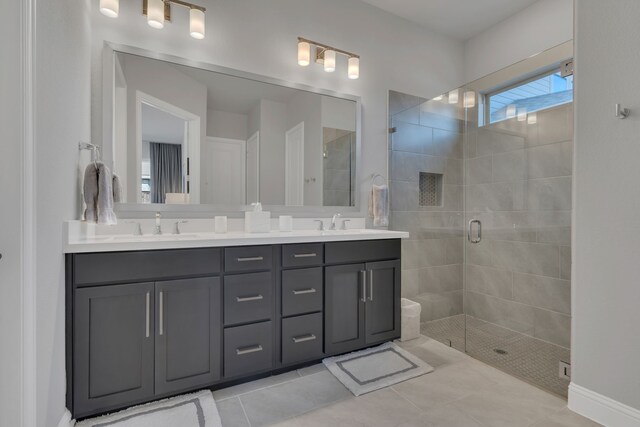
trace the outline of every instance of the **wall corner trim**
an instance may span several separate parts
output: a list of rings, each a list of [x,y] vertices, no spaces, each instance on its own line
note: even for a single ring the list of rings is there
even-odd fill
[[[71,414],[68,409],[65,409],[61,419],[60,420],[57,427],[72,427],[75,425],[75,421],[72,418]]]
[[[593,391],[578,385],[572,382],[569,387],[568,406],[570,410],[606,426],[615,427],[640,427],[640,409],[636,409]]]

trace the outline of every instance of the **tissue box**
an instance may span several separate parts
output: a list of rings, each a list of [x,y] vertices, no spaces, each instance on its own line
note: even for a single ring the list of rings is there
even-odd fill
[[[245,217],[244,228],[246,233],[266,233],[270,232],[271,228],[270,220],[271,218],[270,212],[266,211],[249,211],[245,213]]]

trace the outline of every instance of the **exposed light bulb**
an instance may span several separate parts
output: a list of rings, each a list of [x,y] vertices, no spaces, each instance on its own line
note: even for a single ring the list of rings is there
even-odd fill
[[[333,50],[325,50],[324,55],[324,70],[327,72],[334,72],[336,68],[336,52]]]
[[[510,119],[516,116],[516,106],[515,104],[511,104],[507,106],[506,111],[506,118]]]
[[[459,91],[458,89],[454,89],[448,93],[448,103],[451,104],[457,104],[459,100]]]
[[[298,64],[301,66],[308,66],[310,63],[310,57],[311,47],[309,43],[304,41],[298,41]]]
[[[99,8],[101,13],[106,16],[112,18],[117,18],[119,13],[119,0],[100,0]]]
[[[351,79],[358,79],[359,77],[359,67],[360,59],[357,57],[349,57],[348,62],[348,78]]]
[[[152,27],[152,28],[161,29],[164,27],[165,15],[165,4],[163,0],[147,0],[147,19],[148,25]]]
[[[526,120],[527,118],[527,112],[526,108],[521,108],[518,110],[517,117],[517,121],[522,122]]]
[[[205,14],[202,10],[195,8],[190,8],[190,34],[192,38],[199,39],[204,39],[205,35]]]
[[[537,122],[537,113],[533,112],[528,115],[527,122],[529,124],[536,124]]]
[[[466,91],[464,94],[463,102],[464,108],[473,108],[475,105],[476,101],[475,92],[473,91]]]

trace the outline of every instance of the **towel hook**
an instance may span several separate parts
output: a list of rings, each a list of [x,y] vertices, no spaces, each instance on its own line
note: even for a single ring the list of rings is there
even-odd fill
[[[618,102],[616,105],[615,103],[615,117],[622,119],[626,119],[629,115],[631,111],[627,108],[623,108]]]

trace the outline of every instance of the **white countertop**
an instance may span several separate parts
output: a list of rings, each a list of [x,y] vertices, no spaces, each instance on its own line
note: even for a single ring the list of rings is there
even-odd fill
[[[348,230],[325,231],[303,230],[296,230],[288,232],[274,231],[267,233],[248,233],[236,231],[220,234],[209,232],[190,232],[186,231],[178,235],[169,234],[136,236],[129,234],[79,235],[68,233],[64,249],[65,253],[105,252],[188,248],[259,245],[320,242],[409,238],[409,233],[405,232],[371,229],[352,229]]]

